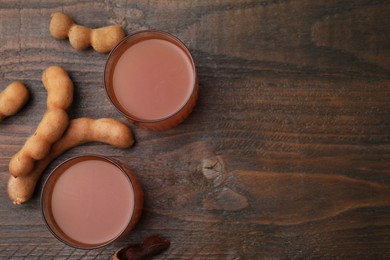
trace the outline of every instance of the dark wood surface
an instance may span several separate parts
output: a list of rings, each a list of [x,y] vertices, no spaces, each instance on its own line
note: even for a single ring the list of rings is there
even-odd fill
[[[390,259],[390,0],[263,0],[177,1],[172,0],[130,1],[0,1],[0,90],[14,80],[24,80],[31,93],[31,100],[20,113],[0,123],[0,259],[109,259],[117,248],[128,243],[139,243],[150,234],[161,234],[171,239],[171,248],[156,259],[295,259],[318,258],[363,259]],[[67,69],[75,83],[75,99],[69,113],[71,117],[111,117],[124,121],[108,101],[103,86],[102,77],[106,56],[89,50],[78,54],[66,41],[53,40],[47,29],[52,11],[64,11],[80,23],[94,28],[111,24],[121,24],[129,33],[144,29],[158,29],[170,32],[181,38],[193,53],[200,81],[200,98],[194,111],[184,123],[171,130],[159,132],[145,130],[132,126],[137,144],[129,150],[118,150],[98,142],[78,147],[62,155],[47,168],[31,202],[19,206],[12,205],[5,192],[9,160],[33,132],[45,111],[46,93],[40,80],[42,71],[49,65],[61,65]],[[86,153],[94,153],[113,157],[127,164],[138,174],[146,195],[142,221],[128,237],[110,246],[92,251],[76,250],[57,241],[46,228],[40,215],[39,196],[43,182],[50,170],[67,158]]]

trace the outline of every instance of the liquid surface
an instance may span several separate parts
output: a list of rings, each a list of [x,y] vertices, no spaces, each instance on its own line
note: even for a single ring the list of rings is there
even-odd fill
[[[80,242],[93,245],[107,242],[118,236],[126,227],[129,222],[134,210],[134,192],[127,177],[119,168],[105,161],[92,160],[82,161],[72,166],[63,172],[56,182],[53,190],[51,203],[53,216],[60,229],[68,236],[73,239]]]
[[[118,101],[127,112],[134,117],[145,120],[156,120],[165,118],[172,115],[180,109],[186,102],[191,94],[194,85],[195,79],[193,68],[191,61],[184,51],[176,45],[168,41],[160,39],[148,39],[139,42],[129,47],[118,60],[115,66],[113,74],[113,88]]]

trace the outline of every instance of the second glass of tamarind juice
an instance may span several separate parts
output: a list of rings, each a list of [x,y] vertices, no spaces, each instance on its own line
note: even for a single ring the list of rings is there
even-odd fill
[[[127,235],[135,226],[141,215],[143,199],[143,192],[135,174],[119,162],[102,156],[94,155],[85,155],[70,159],[59,165],[49,176],[42,191],[41,206],[44,219],[50,230],[59,240],[73,247],[85,249],[95,249],[109,244]]]

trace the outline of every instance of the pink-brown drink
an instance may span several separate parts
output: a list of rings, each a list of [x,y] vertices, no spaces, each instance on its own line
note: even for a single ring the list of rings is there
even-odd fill
[[[82,243],[97,244],[103,243],[114,238],[125,228],[129,221],[133,212],[134,204],[134,192],[132,188],[128,183],[129,181],[120,169],[107,162],[98,160],[87,160],[74,165],[67,169],[58,179],[52,193],[51,206],[54,219],[61,230],[68,236]]]
[[[167,33],[152,31],[144,31],[126,37],[111,53],[106,65],[105,78],[106,89],[110,99],[120,112],[126,116],[131,122],[144,127],[154,129],[164,129],[169,128],[181,122],[191,111],[196,101],[198,90],[195,68],[191,55],[185,46],[176,38]]]
[[[43,211],[45,219],[54,234],[62,241],[76,247],[85,248],[94,248],[105,245],[117,239],[127,230],[133,228],[139,217],[142,204],[142,192],[139,184],[132,173],[118,164],[103,157],[95,156],[82,156],[66,162],[58,167],[50,176],[46,182],[42,197]]]

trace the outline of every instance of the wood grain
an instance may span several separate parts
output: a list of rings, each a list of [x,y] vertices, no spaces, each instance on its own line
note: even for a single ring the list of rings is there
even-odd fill
[[[0,123],[0,259],[109,259],[118,247],[130,243],[138,243],[151,234],[161,234],[172,240],[170,249],[155,259],[310,259],[314,258],[369,259],[390,259],[390,17],[390,2],[385,0],[316,0],[256,0],[178,1],[167,0],[101,1],[21,1],[1,0],[0,5],[0,90],[14,80],[25,81],[33,97],[22,111]],[[68,42],[52,39],[48,29],[50,14],[54,11],[65,11],[79,23],[93,28],[118,23],[129,33],[145,29],[161,29],[177,35],[190,49],[196,62],[200,85],[199,101],[190,117],[174,129],[160,132],[144,130],[133,126],[137,144],[129,150],[118,150],[103,144],[94,143],[75,148],[62,155],[49,166],[38,186],[31,202],[20,206],[12,205],[5,192],[9,160],[33,132],[45,111],[47,94],[40,80],[42,71],[49,65],[61,65],[67,69],[75,84],[75,100],[69,112],[71,118],[86,116],[94,118],[110,117],[124,121],[107,100],[102,79],[106,56],[89,50],[80,53],[73,50]],[[140,224],[128,237],[102,249],[87,251],[73,249],[56,240],[45,227],[40,215],[39,196],[43,181],[54,167],[67,158],[85,153],[94,153],[113,157],[129,165],[138,175],[145,191],[145,209]]]

